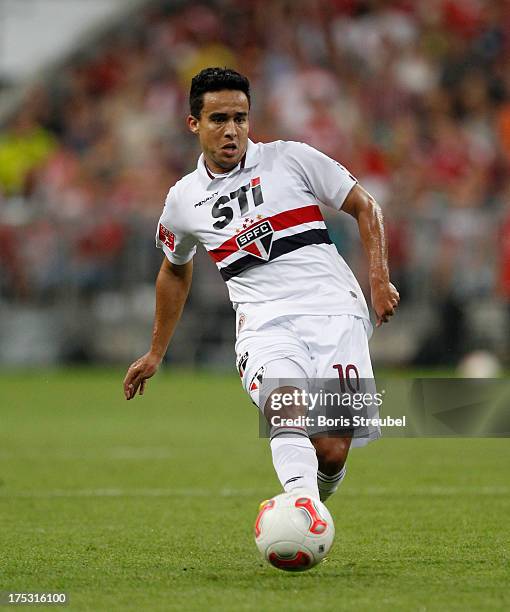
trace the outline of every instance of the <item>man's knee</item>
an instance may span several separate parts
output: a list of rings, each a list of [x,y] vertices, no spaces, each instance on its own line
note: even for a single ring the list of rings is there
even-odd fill
[[[284,422],[287,426],[294,421],[301,429],[300,417],[304,417],[307,412],[307,406],[302,397],[302,390],[288,386],[283,386],[272,391],[266,401],[264,408],[264,414],[271,427],[277,426]]]
[[[333,475],[338,473],[344,466],[349,452],[351,442],[351,438],[319,437],[312,440],[315,447],[319,464],[319,469],[324,473],[328,475]]]

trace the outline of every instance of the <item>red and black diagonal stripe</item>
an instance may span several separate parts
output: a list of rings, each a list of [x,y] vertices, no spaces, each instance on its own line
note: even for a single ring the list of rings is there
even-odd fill
[[[271,261],[285,254],[309,245],[318,244],[332,244],[327,228],[313,228],[288,236],[283,236],[273,242],[269,259]],[[316,221],[323,221],[322,213],[317,205],[311,205],[283,212],[267,218],[276,232],[299,225]],[[219,269],[224,280],[226,281],[253,267],[263,264],[267,262],[252,255],[248,254]],[[236,236],[233,236],[216,249],[210,250],[209,254],[217,264],[239,250],[236,240]]]

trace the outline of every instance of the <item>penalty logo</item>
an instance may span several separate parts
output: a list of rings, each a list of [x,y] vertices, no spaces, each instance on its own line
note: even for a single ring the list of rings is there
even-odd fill
[[[236,236],[236,242],[239,249],[247,253],[265,261],[269,260],[273,238],[274,231],[269,220],[265,220],[251,226]]]

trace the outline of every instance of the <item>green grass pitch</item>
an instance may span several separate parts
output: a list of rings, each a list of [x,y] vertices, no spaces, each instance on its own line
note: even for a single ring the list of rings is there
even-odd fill
[[[102,370],[32,373],[3,373],[0,380],[0,591],[68,592],[71,610],[223,610],[406,610],[510,610],[509,584],[510,444],[506,439],[384,439],[351,454],[348,475],[337,495],[328,504],[336,523],[338,537],[326,563],[304,574],[285,574],[262,562],[254,545],[252,529],[259,501],[281,491],[272,468],[267,442],[258,438],[257,414],[235,376],[189,373],[166,369],[150,382],[145,396],[126,403],[121,393],[122,372]]]

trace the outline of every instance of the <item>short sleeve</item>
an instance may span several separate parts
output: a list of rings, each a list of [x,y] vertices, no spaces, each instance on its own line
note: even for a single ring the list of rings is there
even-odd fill
[[[341,208],[345,200],[357,181],[343,165],[314,148],[306,144],[297,142],[286,142],[286,154],[298,172],[302,172],[302,177],[310,190],[320,202],[330,207],[337,209]]]
[[[162,249],[169,261],[177,265],[183,265],[190,261],[195,255],[197,242],[194,236],[186,230],[179,217],[177,205],[175,201],[175,196],[171,188],[166,200],[163,212],[158,222],[156,233],[156,246]]]

